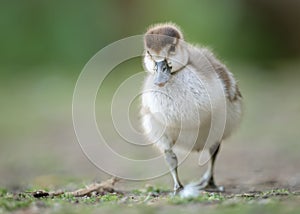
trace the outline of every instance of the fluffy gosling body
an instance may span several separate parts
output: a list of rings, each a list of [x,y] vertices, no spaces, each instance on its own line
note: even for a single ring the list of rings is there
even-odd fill
[[[142,126],[145,132],[147,139],[155,144],[164,155],[174,182],[174,190],[175,194],[179,193],[183,197],[197,196],[202,189],[222,192],[223,188],[216,185],[214,179],[214,165],[222,140],[229,136],[238,125],[240,121],[242,113],[242,97],[236,82],[232,74],[208,49],[192,45],[184,41],[183,35],[179,27],[171,23],[165,24],[158,24],[149,28],[144,37],[145,56],[143,60],[145,69],[148,74],[144,81],[143,88],[141,113],[142,115]],[[178,163],[177,157],[173,150],[176,145],[181,150],[201,151],[204,149],[208,150],[211,156],[210,164],[207,171],[198,183],[187,185],[185,188],[180,181],[177,171]],[[214,126],[212,122],[213,114],[217,114],[221,112],[225,112],[225,121],[223,129],[218,126]],[[217,88],[221,88],[221,93],[209,94],[212,92],[218,91]],[[208,136],[211,143],[207,142]],[[214,103],[213,108],[211,103]]]

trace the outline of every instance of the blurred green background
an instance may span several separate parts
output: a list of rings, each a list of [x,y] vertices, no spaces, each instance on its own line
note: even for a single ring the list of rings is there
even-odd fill
[[[218,56],[225,61],[239,81],[245,100],[246,112],[244,122],[240,131],[224,149],[222,166],[230,165],[232,171],[239,175],[241,165],[249,169],[242,179],[247,180],[259,170],[267,168],[262,177],[271,175],[285,182],[292,182],[296,185],[300,177],[297,166],[299,146],[298,146],[300,118],[299,86],[300,50],[300,1],[292,0],[281,1],[273,0],[185,0],[144,1],[134,0],[89,1],[46,0],[8,1],[2,0],[0,4],[0,94],[1,98],[0,125],[0,185],[16,186],[33,183],[38,185],[61,184],[61,177],[70,179],[89,180],[102,178],[106,175],[98,171],[87,159],[81,151],[74,133],[72,123],[72,95],[76,81],[83,67],[94,54],[107,45],[125,37],[144,33],[149,25],[159,22],[171,21],[177,23],[184,30],[186,41],[211,47]],[[140,61],[138,59],[122,72],[115,72],[115,78],[110,78],[108,85],[114,85],[141,68]],[[223,182],[236,176],[230,176],[227,171],[220,166]],[[236,161],[232,155],[236,158],[243,156],[244,161]],[[187,174],[184,179],[189,179]]]
[[[52,65],[61,66],[82,66],[96,52],[108,44],[114,41],[124,37],[143,33],[150,24],[165,21],[172,21],[181,26],[186,33],[186,38],[190,41],[212,46],[219,54],[227,58],[252,62],[266,63],[268,61],[299,56],[300,50],[299,39],[300,35],[299,24],[299,2],[292,0],[283,1],[237,0],[230,0],[225,2],[203,0],[199,1],[189,0],[185,2],[177,1],[144,1],[129,0],[121,1],[113,0],[108,2],[100,1],[40,1],[30,0],[25,2],[21,1],[2,1],[0,11],[1,24],[2,28],[0,37],[1,53],[0,61],[2,65],[9,66],[13,65],[24,66]]]

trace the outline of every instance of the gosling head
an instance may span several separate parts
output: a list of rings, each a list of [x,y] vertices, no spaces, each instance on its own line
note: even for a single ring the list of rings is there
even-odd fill
[[[145,54],[144,61],[144,65],[147,71],[148,71],[154,75],[154,84],[163,87],[172,77],[172,73],[178,71],[188,63],[188,54],[186,46],[183,40],[183,36],[179,28],[174,24],[166,23],[168,24],[158,24],[154,26],[149,28],[144,37]]]

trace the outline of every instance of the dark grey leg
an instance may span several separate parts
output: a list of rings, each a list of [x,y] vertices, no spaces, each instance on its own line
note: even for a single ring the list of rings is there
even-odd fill
[[[201,180],[199,184],[200,187],[208,191],[224,191],[224,187],[222,186],[218,186],[215,184],[214,177],[214,169],[216,158],[218,154],[220,148],[220,144],[219,143],[212,147],[211,147],[209,151],[211,156],[211,160],[208,168]]]
[[[165,150],[164,155],[165,153],[165,158],[171,173],[174,183],[174,194],[177,194],[182,188],[183,190],[183,185],[181,183],[179,179],[177,170],[178,164],[177,158],[175,154],[172,150],[173,149],[168,149],[170,150]]]

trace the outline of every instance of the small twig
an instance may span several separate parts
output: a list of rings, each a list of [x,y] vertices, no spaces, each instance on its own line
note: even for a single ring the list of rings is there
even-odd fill
[[[94,192],[98,194],[104,194],[109,192],[110,193],[116,192],[120,193],[120,192],[115,190],[114,187],[115,183],[119,181],[120,179],[115,177],[111,177],[113,178],[107,180],[100,183],[96,183],[86,186],[86,188],[82,188],[71,192],[65,192],[61,191],[57,192],[52,192],[48,193],[48,192],[42,190],[33,192],[30,193],[36,198],[47,197],[52,197],[59,196],[63,194],[69,195],[77,197],[89,196]]]
[[[121,179],[114,177],[111,178],[111,179],[104,181],[100,183],[91,184],[85,188],[79,189],[75,191],[71,192],[67,192],[64,194],[67,194],[72,195],[76,197],[80,197],[89,195],[93,192],[95,192],[99,194],[104,194],[102,193],[111,192],[109,193],[115,192],[114,187],[115,183],[119,181]]]

